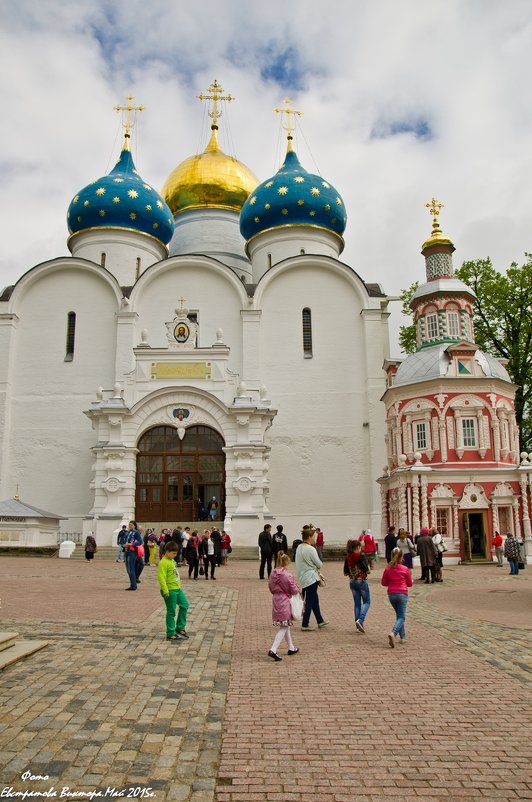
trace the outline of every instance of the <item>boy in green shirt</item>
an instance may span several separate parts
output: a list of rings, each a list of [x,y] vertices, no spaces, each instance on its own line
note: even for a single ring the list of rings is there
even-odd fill
[[[159,563],[158,572],[158,580],[161,594],[164,599],[166,607],[166,639],[175,642],[188,637],[186,630],[186,622],[189,602],[181,587],[179,572],[175,559],[179,550],[179,546],[171,540],[166,546],[165,553]],[[180,607],[178,614],[176,622],[176,607]]]

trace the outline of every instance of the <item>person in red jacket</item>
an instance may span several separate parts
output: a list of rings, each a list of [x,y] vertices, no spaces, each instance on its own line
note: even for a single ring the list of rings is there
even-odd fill
[[[376,558],[378,547],[370,529],[366,529],[358,539],[362,544],[362,549],[370,570],[373,570],[373,564]]]
[[[503,567],[503,556],[504,552],[503,543],[503,539],[500,533],[497,530],[493,539],[493,547],[494,547],[497,560],[497,567]]]
[[[322,530],[318,527],[316,527],[316,534],[315,547],[319,557],[323,562],[324,535]]]
[[[396,621],[388,637],[390,647],[394,649],[396,636],[399,635],[402,643],[406,640],[405,627],[405,623],[408,600],[408,588],[413,586],[413,582],[410,570],[402,564],[403,558],[403,551],[399,548],[394,548],[392,552],[390,561],[388,567],[384,570],[381,581],[382,585],[388,588],[388,597],[390,602],[396,613]]]

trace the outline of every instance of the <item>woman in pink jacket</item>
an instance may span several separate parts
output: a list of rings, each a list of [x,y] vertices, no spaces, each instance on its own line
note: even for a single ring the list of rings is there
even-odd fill
[[[267,655],[276,661],[282,661],[281,657],[277,653],[277,649],[285,638],[288,646],[288,655],[294,655],[300,650],[293,645],[290,630],[293,621],[290,600],[291,596],[299,594],[299,589],[292,574],[286,570],[286,566],[291,562],[287,554],[281,552],[277,558],[277,566],[272,572],[268,581],[269,590],[272,594],[272,615],[273,625],[280,628]]]
[[[399,635],[402,643],[406,640],[405,630],[404,626],[405,622],[408,600],[408,588],[413,586],[412,576],[409,568],[402,564],[403,560],[403,551],[399,548],[394,548],[391,555],[391,559],[387,568],[384,570],[381,581],[382,585],[388,588],[388,598],[396,613],[396,622],[391,632],[388,637],[390,647],[394,649],[395,643],[395,637]]]

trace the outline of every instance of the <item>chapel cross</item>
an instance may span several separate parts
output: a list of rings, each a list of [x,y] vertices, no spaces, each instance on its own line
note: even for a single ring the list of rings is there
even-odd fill
[[[223,88],[215,79],[208,89],[209,94],[202,94],[197,95],[197,99],[204,101],[212,101],[212,108],[208,112],[209,117],[213,120],[211,128],[216,129],[218,128],[217,121],[222,115],[222,111],[218,106],[219,101],[225,101],[230,102],[235,99],[232,95],[223,95]]]
[[[431,201],[428,202],[424,205],[429,209],[429,213],[434,217],[440,216],[439,215],[441,208],[444,208],[444,204],[440,203],[433,197]]]
[[[433,197],[430,201],[425,204],[426,208],[428,208],[429,212],[433,219],[432,224],[432,234],[441,234],[440,225],[439,227],[438,217],[441,209],[445,206]]]
[[[286,124],[282,123],[283,127],[288,133],[288,138],[289,140],[293,139],[293,133],[295,129],[295,119],[292,123],[292,116],[302,116],[304,112],[291,108],[291,99],[285,96],[284,100],[285,108],[275,107],[274,112],[282,115],[286,113],[287,119]]]
[[[135,106],[133,104],[134,96],[128,95],[126,98],[127,102],[127,106],[115,105],[114,110],[118,112],[125,112],[122,121],[122,125],[125,130],[125,137],[129,140],[131,130],[134,126],[135,122],[131,115],[131,112],[144,111],[145,107],[143,105]]]

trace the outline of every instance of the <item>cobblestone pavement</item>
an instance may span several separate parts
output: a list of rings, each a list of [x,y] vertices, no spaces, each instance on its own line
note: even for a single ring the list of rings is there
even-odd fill
[[[300,653],[275,663],[266,657],[274,631],[270,625],[271,605],[266,583],[258,581],[256,563],[240,562],[218,570],[218,582],[182,582],[191,602],[189,621],[191,639],[176,645],[164,640],[163,610],[153,569],[145,569],[138,593],[125,595],[124,566],[97,560],[92,564],[43,558],[0,558],[2,628],[49,640],[49,647],[0,673],[0,789],[54,791],[82,794],[105,789],[151,788],[156,802],[357,802],[394,800],[532,800],[530,701],[530,600],[532,569],[513,579],[488,567],[448,569],[443,586],[416,585],[411,595],[406,644],[391,650],[386,639],[394,615],[379,584],[380,568],[370,578],[372,601],[365,636],[354,631],[351,597],[338,563],[326,564],[329,586],[321,592],[323,612],[330,623],[322,630],[306,633],[293,629]],[[501,624],[485,599],[497,599],[511,625]],[[22,780],[23,771],[49,776],[48,780]]]

